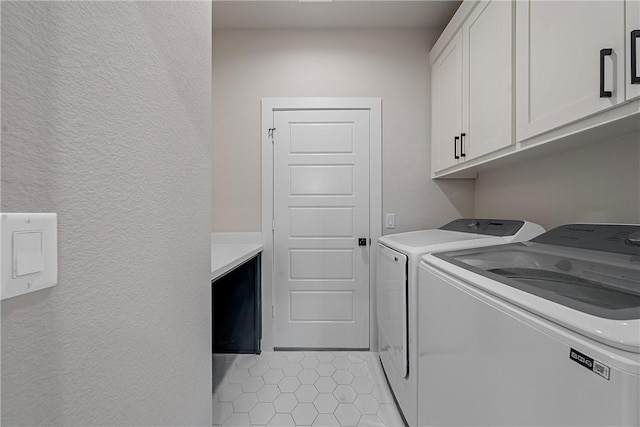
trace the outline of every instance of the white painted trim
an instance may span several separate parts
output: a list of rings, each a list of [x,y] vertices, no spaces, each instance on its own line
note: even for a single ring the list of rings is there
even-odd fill
[[[382,98],[263,98],[261,104],[262,187],[262,232],[264,247],[262,255],[262,350],[268,351],[273,350],[273,324],[271,316],[271,307],[273,303],[273,288],[272,284],[273,264],[273,234],[272,229],[273,207],[273,146],[267,130],[273,126],[273,112],[280,110],[323,109],[354,109],[370,111],[370,234],[371,243],[369,254],[370,284],[370,349],[377,351],[376,293],[376,259],[375,248],[378,240],[382,232]]]

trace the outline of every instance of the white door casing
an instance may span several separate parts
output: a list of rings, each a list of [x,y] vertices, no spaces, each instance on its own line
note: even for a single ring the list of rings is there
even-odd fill
[[[263,348],[377,348],[377,332],[369,320],[375,314],[375,257],[369,243],[370,239],[375,242],[381,233],[381,182],[380,99],[307,98],[263,99],[263,237],[266,243],[263,258]],[[359,246],[358,238],[366,238],[366,246]]]

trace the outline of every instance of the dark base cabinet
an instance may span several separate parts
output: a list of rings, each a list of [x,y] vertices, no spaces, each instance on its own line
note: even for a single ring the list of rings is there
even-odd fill
[[[261,329],[260,254],[258,255],[212,282],[213,334],[213,353],[221,353],[260,354]]]

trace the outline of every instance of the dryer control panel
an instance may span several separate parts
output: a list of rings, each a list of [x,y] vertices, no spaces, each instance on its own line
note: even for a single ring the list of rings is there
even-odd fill
[[[515,235],[524,225],[524,221],[518,220],[481,219],[457,219],[439,228],[442,230],[462,232],[503,237]]]

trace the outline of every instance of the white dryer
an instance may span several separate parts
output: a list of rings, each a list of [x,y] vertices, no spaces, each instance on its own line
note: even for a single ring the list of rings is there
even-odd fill
[[[417,426],[418,404],[417,400],[418,384],[418,334],[417,330],[418,320],[417,308],[418,294],[418,268],[422,255],[433,252],[496,245],[529,240],[545,231],[541,226],[526,221],[514,220],[472,219],[457,219],[437,229],[417,231],[384,236],[379,238],[377,254],[377,316],[380,359],[395,398],[406,423],[410,426]]]
[[[426,255],[420,265],[419,406],[418,422],[422,426],[466,425],[613,426],[640,426],[640,225],[573,224],[556,228],[528,242]]]

